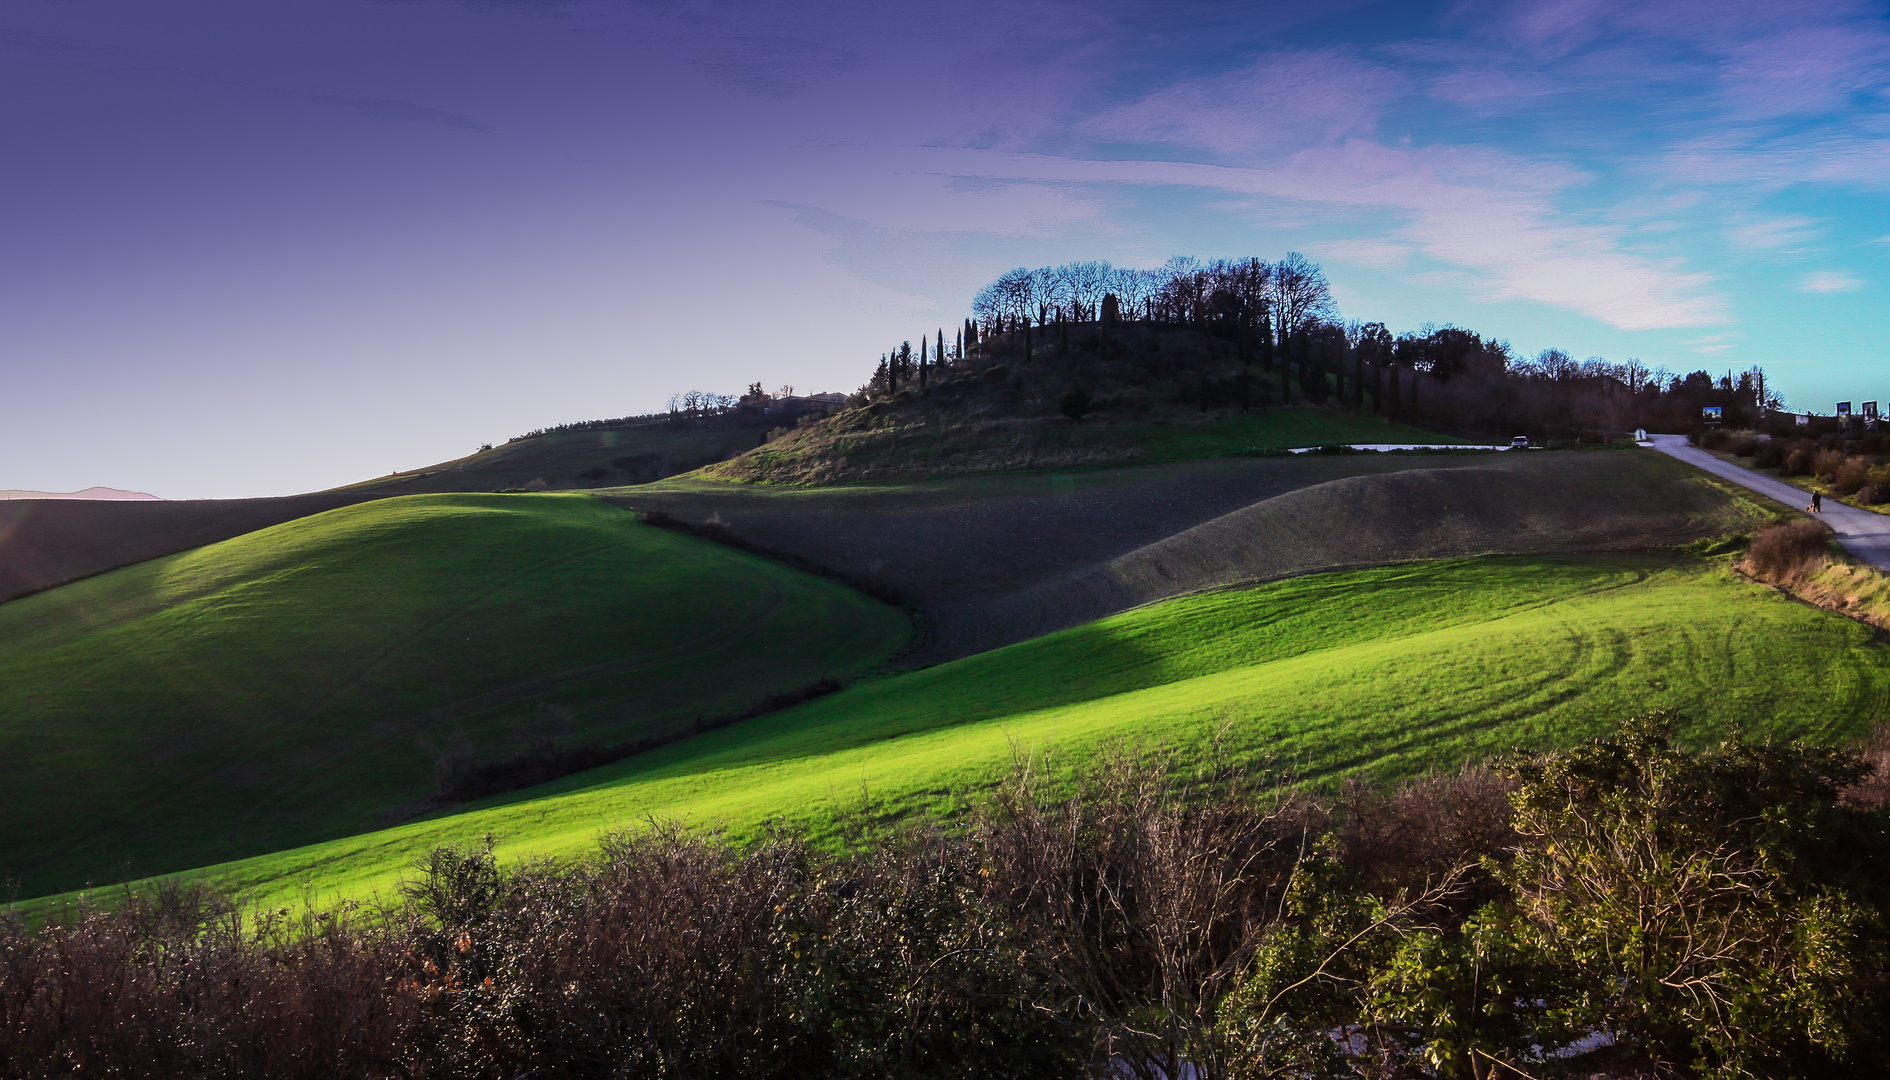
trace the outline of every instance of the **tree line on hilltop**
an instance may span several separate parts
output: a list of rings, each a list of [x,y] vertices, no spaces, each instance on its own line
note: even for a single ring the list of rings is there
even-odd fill
[[[1112,377],[1103,368],[1145,367],[1113,376],[1133,382],[1167,379],[1175,401],[1208,409],[1296,403],[1336,405],[1406,423],[1475,432],[1519,432],[1554,438],[1615,435],[1640,427],[1686,431],[1698,426],[1705,406],[1719,406],[1726,426],[1753,426],[1783,405],[1760,367],[1716,378],[1704,370],[1681,375],[1631,359],[1617,364],[1596,356],[1581,361],[1556,348],[1521,358],[1505,343],[1456,326],[1431,326],[1395,335],[1381,322],[1342,321],[1321,267],[1295,252],[1280,260],[1173,258],[1157,269],[1118,268],[1100,261],[1009,271],[981,290],[949,343],[942,329],[889,351],[854,399],[860,403],[925,392],[942,380],[999,364],[1051,372],[1077,389]],[[1199,370],[1177,372],[1162,335],[1189,332],[1221,347],[1195,350]]]
[[[1205,261],[1180,255],[1153,269],[1121,268],[1099,260],[1008,271],[982,289],[949,340],[942,327],[884,353],[866,383],[843,402],[796,397],[791,386],[767,393],[757,381],[741,395],[696,391],[672,395],[664,412],[546,427],[515,438],[661,422],[676,426],[731,423],[753,426],[791,426],[838,409],[926,395],[941,383],[1002,368],[1009,382],[991,384],[1017,415],[1145,414],[1184,407],[1207,411],[1286,404],[1325,405],[1447,431],[1560,439],[1617,437],[1636,428],[1687,432],[1701,427],[1703,408],[1718,407],[1725,428],[1760,428],[1775,420],[1783,402],[1759,367],[1716,377],[1703,369],[1682,375],[1632,359],[1617,363],[1594,356],[1581,361],[1554,347],[1527,357],[1468,328],[1431,325],[1396,335],[1382,323],[1341,319],[1322,267],[1296,252],[1272,262],[1254,257]]]

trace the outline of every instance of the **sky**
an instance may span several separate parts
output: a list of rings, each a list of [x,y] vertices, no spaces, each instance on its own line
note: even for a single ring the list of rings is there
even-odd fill
[[[1761,365],[1792,408],[1830,413],[1836,400],[1890,400],[1890,4],[1536,0],[1522,3],[886,2],[755,3],[724,0],[13,0],[0,9],[0,487],[64,492],[99,484],[177,498],[246,497],[314,490],[446,460],[544,425],[654,411],[680,390],[854,390],[886,349],[962,319],[976,290],[1006,269],[1088,259],[1151,267],[1174,255],[1276,257],[1298,250],[1324,265],[1343,316],[1404,330],[1454,323],[1531,355],[1545,348],[1715,375]]]

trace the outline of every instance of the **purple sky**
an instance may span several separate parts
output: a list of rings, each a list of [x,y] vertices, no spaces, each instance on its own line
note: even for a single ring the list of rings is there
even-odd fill
[[[1531,353],[1547,347],[1686,370],[1765,366],[1794,406],[1829,412],[1835,399],[1889,399],[1890,31],[1885,4],[1595,3],[1294,5],[981,3],[948,5],[302,0],[17,0],[0,13],[0,377],[0,487],[65,491],[100,483],[176,497],[262,495],[314,489],[435,462],[544,424],[654,410],[677,390],[737,391],[748,382],[850,391],[888,346],[960,319],[973,292],[1005,268],[1094,258],[1151,266],[1171,255],[1309,255],[1325,264],[1345,316],[1407,329],[1454,321]]]

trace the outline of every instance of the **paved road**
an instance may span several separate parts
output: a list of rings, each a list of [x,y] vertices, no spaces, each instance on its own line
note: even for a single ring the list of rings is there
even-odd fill
[[[1763,474],[1725,462],[1709,453],[1689,445],[1685,435],[1650,435],[1650,441],[1655,449],[1723,478],[1797,509],[1804,509],[1810,496],[1803,490]],[[1890,516],[1827,501],[1820,518],[1835,531],[1839,543],[1855,557],[1881,569],[1890,570]]]

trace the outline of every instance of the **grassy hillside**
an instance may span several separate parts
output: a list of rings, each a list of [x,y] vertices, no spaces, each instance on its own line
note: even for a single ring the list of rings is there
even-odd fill
[[[1885,707],[1890,656],[1865,627],[1742,581],[1718,563],[1648,556],[1565,558],[1488,557],[1303,577],[1268,585],[1179,598],[978,656],[855,686],[839,694],[445,817],[214,869],[214,878],[269,904],[385,892],[428,847],[494,833],[508,858],[582,853],[602,831],[669,816],[745,839],[780,821],[829,835],[862,817],[879,821],[962,806],[1028,753],[1058,772],[1112,739],[1171,747],[1191,758],[1273,759],[1319,781],[1364,768],[1393,775],[1444,766],[1518,746],[1566,743],[1599,733],[1621,716],[1663,705],[1692,712],[1695,738],[1741,726],[1759,735],[1845,737],[1862,733]]]
[[[659,419],[594,430],[557,431],[504,443],[452,461],[365,481],[340,490],[379,495],[492,491],[518,488],[555,491],[649,482],[720,461],[757,445],[763,430],[719,419],[697,427],[673,427]]]
[[[1016,415],[986,407],[977,395],[967,398],[948,381],[930,396],[851,409],[702,470],[701,476],[718,479],[777,484],[810,484],[1005,471],[1181,461],[1335,443],[1456,441],[1419,429],[1338,410],[1298,407],[1208,413],[1180,410],[1162,420],[1140,415],[1099,415],[1077,423],[1058,415]]]
[[[359,502],[376,496],[341,491],[278,498],[162,501],[0,500],[0,602],[101,572],[223,540],[300,517]]]
[[[500,759],[525,747],[625,740],[686,730],[699,718],[733,713],[826,676],[859,674],[895,654],[912,634],[906,614],[826,581],[753,556],[640,524],[632,514],[584,495],[441,495],[387,499],[319,514],[0,605],[0,871],[27,894],[240,857],[383,826],[432,790],[437,759]]]
[[[712,521],[746,542],[840,572],[911,601],[926,614],[928,639],[913,659],[943,661],[1012,643],[1184,592],[1324,570],[1481,554],[1640,550],[1755,529],[1772,515],[1748,496],[1662,454],[1637,450],[1428,455],[1311,455],[1203,460],[1126,468],[999,474],[812,487],[704,483],[690,477],[606,494],[606,498],[698,523]]]

